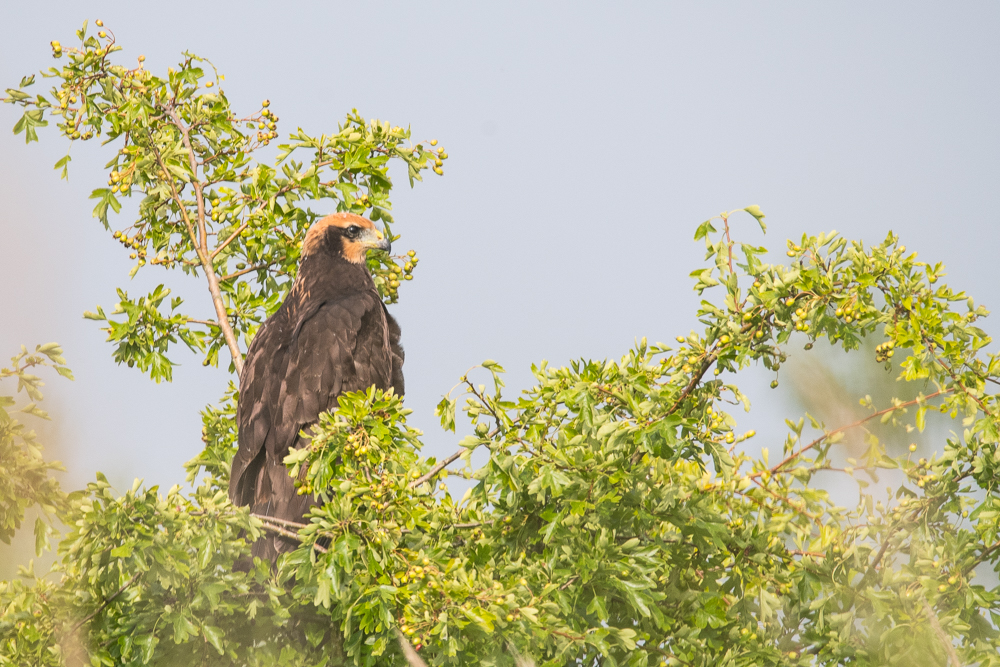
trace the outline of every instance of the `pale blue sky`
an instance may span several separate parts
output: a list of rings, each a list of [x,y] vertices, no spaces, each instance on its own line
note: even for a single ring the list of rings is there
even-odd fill
[[[893,229],[924,259],[947,262],[950,282],[992,308],[998,283],[998,96],[1000,5],[984,2],[770,3],[347,3],[75,2],[5,6],[6,37],[0,44],[0,80],[5,88],[51,63],[49,40],[68,42],[83,19],[103,18],[130,58],[144,52],[150,68],[161,72],[186,49],[211,59],[226,76],[227,94],[246,111],[268,97],[286,130],[299,126],[316,133],[332,130],[348,109],[413,127],[419,137],[438,138],[450,154],[444,179],[431,178],[411,192],[400,177],[395,210],[402,247],[418,249],[422,262],[395,309],[407,352],[407,401],[432,453],[450,453],[455,438],[437,429],[432,406],[468,367],[490,357],[507,366],[512,387],[525,387],[531,362],[620,356],[637,336],[666,341],[696,325],[689,272],[700,264],[702,249],[690,240],[695,224],[726,209],[758,203],[768,215],[769,233],[763,239],[750,218],[740,221],[739,235],[781,249],[787,236],[836,229],[846,236],[877,242]],[[107,153],[92,145],[75,147],[69,184],[50,168],[66,148],[53,131],[29,147],[9,132],[17,117],[13,107],[0,106],[0,243],[5,289],[0,292],[0,355],[7,358],[22,343],[60,341],[78,380],[51,382],[48,393],[72,487],[103,469],[120,485],[137,476],[168,486],[183,479],[181,464],[200,449],[198,409],[222,394],[228,376],[178,349],[175,383],[156,386],[132,369],[115,366],[103,334],[80,313],[113,302],[115,286],[148,290],[167,275],[153,270],[127,286],[128,256],[90,216],[89,190],[102,184]],[[777,437],[787,405],[768,405],[762,373],[748,379],[759,412],[744,421]],[[211,312],[202,284],[188,280],[180,289],[194,312]]]

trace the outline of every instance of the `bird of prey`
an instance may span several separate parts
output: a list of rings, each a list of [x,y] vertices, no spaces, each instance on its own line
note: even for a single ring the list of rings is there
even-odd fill
[[[365,263],[368,249],[390,250],[390,242],[369,220],[353,214],[337,212],[314,223],[304,239],[299,272],[280,309],[262,325],[250,345],[241,377],[237,414],[239,448],[232,464],[229,494],[235,505],[249,505],[253,513],[298,522],[316,501],[312,495],[299,495],[283,461],[290,449],[309,444],[299,433],[317,421],[321,413],[335,409],[339,394],[376,387],[403,395],[402,355],[399,324],[388,314]],[[296,543],[282,536],[268,533],[252,546],[252,555],[274,561],[280,553],[295,549]]]

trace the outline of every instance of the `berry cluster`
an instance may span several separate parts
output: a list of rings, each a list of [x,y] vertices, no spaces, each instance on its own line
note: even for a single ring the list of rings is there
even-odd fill
[[[131,238],[125,232],[119,231],[115,231],[112,237],[119,241],[127,248],[136,251],[129,254],[129,259],[139,259],[138,265],[143,266],[145,263],[145,259],[147,255],[145,240],[141,233],[137,234]],[[158,262],[154,258],[154,263]]]
[[[368,453],[371,449],[372,445],[368,437],[367,432],[362,429],[348,435],[347,442],[344,447],[345,454],[352,454],[360,457]]]
[[[444,151],[443,147],[437,147],[436,152],[431,154],[434,156],[434,164],[433,171],[439,175],[443,175],[443,160],[448,159],[448,154]],[[430,141],[431,146],[436,146],[438,142],[436,139]],[[422,148],[422,147],[418,145],[418,150]]]
[[[422,143],[416,145],[414,148],[405,150],[402,152],[410,152],[413,158],[419,159],[425,152],[433,165],[433,171],[438,175],[443,175],[443,161],[448,159],[448,155],[442,146],[432,150],[427,150]],[[433,147],[437,146],[438,142],[435,138],[428,142]]]
[[[134,163],[131,168],[127,172],[116,170],[112,171],[107,182],[114,194],[118,192],[125,193],[130,192],[130,188],[132,184],[132,179],[134,168]]]
[[[223,202],[217,197],[213,197],[210,201],[212,208],[210,215],[211,220],[216,221],[225,221],[229,216],[229,211],[223,208],[220,208]]]
[[[140,231],[130,238],[126,231],[115,231],[112,236],[127,248],[135,251],[130,253],[129,258],[134,260],[138,259],[138,266],[145,266],[147,255],[147,240],[141,231]],[[168,268],[173,268],[177,261],[175,257],[168,256],[165,251],[161,251],[149,261],[154,265],[162,265]]]
[[[876,349],[876,361],[881,363],[889,360],[894,354],[894,341],[887,341],[887,342],[877,346]]]
[[[845,323],[851,324],[851,322],[859,319],[858,305],[856,303],[840,307],[835,310],[835,316],[839,318],[843,318]]]
[[[261,105],[262,110],[257,121],[257,140],[266,145],[278,136],[277,129],[278,116],[268,109],[270,104],[269,100],[264,100]]]
[[[412,280],[415,267],[419,260],[414,250],[409,250],[406,255],[405,259],[405,263],[401,266],[390,260],[384,268],[380,266],[376,270],[377,274],[377,278],[376,282],[381,282],[384,287],[385,294],[394,302],[398,297],[398,290],[401,280]]]

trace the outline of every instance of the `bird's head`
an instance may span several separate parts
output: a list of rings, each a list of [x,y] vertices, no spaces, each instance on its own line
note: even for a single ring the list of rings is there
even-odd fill
[[[367,250],[376,249],[389,251],[391,247],[390,240],[383,235],[370,220],[354,214],[341,212],[324,217],[312,225],[306,235],[302,249],[303,257],[323,252],[342,257],[351,263],[364,264]]]

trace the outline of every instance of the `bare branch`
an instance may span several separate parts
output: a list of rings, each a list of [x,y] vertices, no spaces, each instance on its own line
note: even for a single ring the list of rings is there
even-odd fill
[[[298,530],[308,527],[308,524],[287,520],[271,516],[252,513],[251,516],[264,521],[268,521],[291,528]]]
[[[397,637],[401,647],[401,649],[410,667],[427,667],[427,665],[418,654],[402,632],[397,627],[396,631]]]
[[[192,241],[208,282],[220,328],[231,354],[238,376],[242,376],[243,358],[236,337],[229,322],[218,279],[207,249],[207,233],[204,217],[204,200],[201,184],[197,179],[197,161],[191,145],[188,129],[173,109],[168,109],[164,112],[171,118],[181,135],[189,156],[190,165],[192,169],[192,180],[196,193],[198,212],[197,224],[200,235],[196,234],[194,226],[176,188],[176,186],[160,156],[159,151],[155,151],[157,162],[166,175],[165,180],[169,183],[173,198],[177,204]]]
[[[273,517],[263,516],[265,515],[250,514],[254,517],[262,521],[262,527],[267,530],[301,543],[303,540],[299,534],[278,526],[267,523],[271,521],[282,524],[290,524],[305,527],[305,524],[298,524]],[[328,552],[326,548],[314,542],[311,548],[324,554]]]
[[[460,458],[463,452],[468,451],[467,448],[462,448],[436,464],[427,473],[410,483],[409,488],[415,488],[431,479],[443,469],[459,458]],[[486,437],[491,439],[496,433],[496,429]]]
[[[728,255],[728,266],[730,274],[734,274],[733,257],[733,249],[734,243],[731,239],[728,221],[728,213],[721,216],[724,223],[724,232],[726,239],[726,244]]]
[[[272,261],[255,265],[224,276],[219,279],[222,282],[262,269],[272,266],[279,263],[286,258],[282,257]]]
[[[481,522],[470,522],[472,523],[467,523],[453,524],[451,527],[455,529],[472,529],[480,527],[485,524]],[[487,525],[492,522],[486,522]]]

